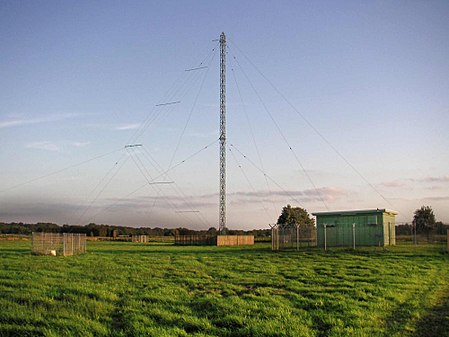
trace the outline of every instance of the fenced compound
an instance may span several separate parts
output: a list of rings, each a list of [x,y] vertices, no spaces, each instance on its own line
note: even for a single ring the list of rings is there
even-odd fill
[[[57,233],[32,232],[32,253],[39,255],[66,256],[78,255],[86,252],[86,234],[65,233],[61,234]]]
[[[211,235],[177,235],[175,238],[175,245],[192,246],[233,246],[250,245],[254,245],[254,235],[217,235],[219,236]]]
[[[400,245],[418,246],[421,245],[432,245],[439,246],[442,251],[449,251],[449,229],[444,225],[434,228],[430,229],[426,231],[417,232],[415,224],[411,223],[412,224],[401,224],[396,226],[396,243]]]
[[[147,243],[148,241],[148,235],[132,235],[132,242],[135,243]]]
[[[276,224],[271,226],[272,232],[272,250],[274,251],[294,249],[298,250],[299,248],[304,247],[316,247],[316,229],[312,226],[290,225],[282,225]]]
[[[175,245],[190,246],[199,246],[216,245],[216,236],[212,235],[176,235],[175,238]]]

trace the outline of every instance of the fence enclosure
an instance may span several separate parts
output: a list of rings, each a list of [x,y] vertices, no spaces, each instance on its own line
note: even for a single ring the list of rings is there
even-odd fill
[[[135,243],[147,243],[148,241],[148,235],[132,235],[132,242]]]
[[[293,249],[297,250],[302,247],[316,247],[316,230],[313,226],[290,225],[282,225],[276,224],[271,226],[272,232],[272,251]]]
[[[66,256],[78,255],[86,252],[86,234],[64,233],[54,233],[32,232],[32,253],[39,255]]]

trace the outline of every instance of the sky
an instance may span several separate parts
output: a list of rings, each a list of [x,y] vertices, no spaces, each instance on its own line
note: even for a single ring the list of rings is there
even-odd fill
[[[0,222],[52,222],[62,224],[103,223],[117,225],[206,229],[218,226],[219,157],[219,50],[217,40],[222,32],[226,33],[227,227],[231,229],[268,228],[268,224],[275,223],[285,204],[304,208],[311,212],[380,208],[397,210],[397,223],[411,222],[414,211],[424,205],[432,206],[437,220],[449,223],[449,22],[449,2],[445,1],[79,1],[5,1],[0,1]]]

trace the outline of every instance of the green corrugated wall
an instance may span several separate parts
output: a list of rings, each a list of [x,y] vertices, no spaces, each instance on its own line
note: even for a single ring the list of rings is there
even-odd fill
[[[324,224],[326,224],[326,238],[328,247],[337,246],[347,246],[352,247],[353,243],[353,225],[355,222],[355,236],[356,246],[383,246],[395,244],[395,216],[384,212],[375,211],[368,213],[359,214],[355,211],[354,214],[330,215],[317,215],[317,243],[319,247],[324,247]]]

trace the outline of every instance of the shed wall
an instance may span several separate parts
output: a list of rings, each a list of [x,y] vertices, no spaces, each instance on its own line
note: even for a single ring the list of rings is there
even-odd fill
[[[395,244],[395,216],[389,213],[377,212],[373,211],[372,213],[365,213],[361,214],[356,212],[353,214],[333,214],[317,215],[317,245],[324,248],[324,224],[326,224],[326,242],[327,246],[352,246],[354,238],[356,246],[369,246],[378,245],[382,246]],[[352,227],[355,223],[355,228]]]
[[[175,245],[205,245],[228,246],[254,245],[254,235],[220,235],[216,236],[206,235],[180,235],[175,237]]]
[[[233,246],[250,245],[254,245],[254,236],[252,235],[221,235],[217,236],[217,246]]]
[[[395,233],[395,216],[387,213],[383,214],[384,234],[384,239],[385,245],[394,245],[396,244]]]

